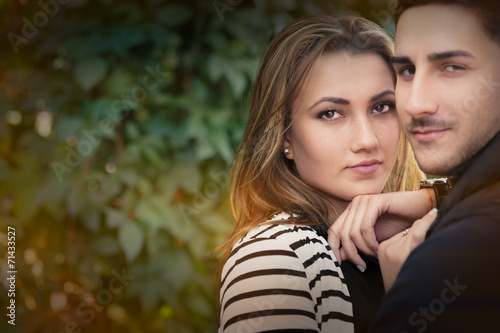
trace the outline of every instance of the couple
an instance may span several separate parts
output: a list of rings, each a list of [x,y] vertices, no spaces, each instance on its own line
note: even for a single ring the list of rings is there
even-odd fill
[[[220,332],[496,332],[500,324],[500,271],[496,262],[500,248],[500,48],[500,6],[491,0],[470,1],[466,0],[402,0],[398,9],[394,55],[391,39],[376,25],[362,18],[317,16],[298,20],[276,36],[263,56],[255,82],[247,127],[233,167],[230,202],[238,225],[228,241],[220,283]],[[415,164],[409,141],[419,166],[425,173],[448,175],[452,188],[444,200],[441,186],[418,188],[422,174]]]

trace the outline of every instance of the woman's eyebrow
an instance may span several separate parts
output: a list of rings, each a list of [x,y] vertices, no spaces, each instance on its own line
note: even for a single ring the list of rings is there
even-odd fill
[[[388,94],[395,95],[394,91],[389,89],[375,95],[370,98],[370,102],[376,101],[377,100]]]
[[[350,101],[346,99],[337,97],[323,97],[311,106],[308,110],[310,110],[316,106],[317,105],[323,102],[330,102],[342,105],[349,105],[350,103]]]

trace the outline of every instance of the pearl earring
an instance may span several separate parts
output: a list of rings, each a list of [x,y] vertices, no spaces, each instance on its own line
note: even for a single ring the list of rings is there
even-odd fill
[[[289,152],[290,152],[288,147],[285,147],[284,152],[284,154],[289,154]]]

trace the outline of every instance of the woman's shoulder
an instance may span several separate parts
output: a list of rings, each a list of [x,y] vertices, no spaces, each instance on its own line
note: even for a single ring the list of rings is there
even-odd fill
[[[291,215],[283,213],[274,216],[260,225],[252,229],[234,245],[223,267],[222,274],[224,278],[228,275],[233,277],[254,271],[263,271],[271,269],[279,269],[288,274],[291,268],[304,278],[310,274],[315,275],[323,269],[339,270],[339,266],[326,240],[311,226],[294,224]]]
[[[316,231],[312,226],[304,225],[300,225],[293,222],[294,216],[287,213],[281,213],[275,215],[271,218],[251,230],[236,243],[235,247],[243,243],[257,239],[264,240],[262,239],[284,240],[288,240],[292,241],[294,239],[301,238],[305,236],[319,237]]]
[[[298,258],[306,256],[308,257],[315,253],[329,252],[333,255],[327,242],[323,237],[319,235],[315,228],[311,226],[295,224],[293,222],[293,216],[286,213],[282,213],[274,216],[251,230],[234,245],[230,257],[235,257],[240,258],[246,255],[257,252],[268,251],[269,254],[276,253],[271,251],[284,251],[289,252],[291,256]]]

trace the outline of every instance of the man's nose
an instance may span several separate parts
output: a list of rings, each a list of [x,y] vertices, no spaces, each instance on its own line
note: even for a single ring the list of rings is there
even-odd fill
[[[433,98],[433,89],[434,89],[431,78],[424,74],[420,74],[416,73],[410,82],[398,83],[396,90],[397,94],[396,99],[399,114],[403,113],[412,118],[417,119],[432,115],[438,110],[438,106],[436,102]]]

